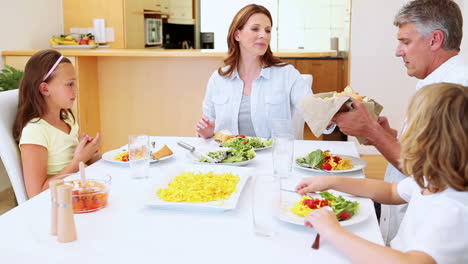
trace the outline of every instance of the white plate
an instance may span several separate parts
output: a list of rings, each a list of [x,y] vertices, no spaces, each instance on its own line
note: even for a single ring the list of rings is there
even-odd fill
[[[126,145],[118,149],[112,150],[107,152],[102,155],[102,159],[110,162],[122,164],[127,164],[130,162],[119,161],[114,159],[115,156],[123,152],[128,150],[127,145]],[[170,158],[174,156],[174,154],[171,154],[171,155],[160,158],[156,160],[154,159],[150,159],[150,163],[152,163],[165,160]],[[162,146],[158,149],[157,147],[158,151]]]
[[[200,165],[220,165],[239,166],[243,166],[247,164],[254,159],[255,159],[255,157],[249,160],[239,162],[229,163],[216,163],[202,162],[198,161],[197,157],[191,154],[193,153],[188,153],[187,155],[187,159],[191,162]]]
[[[353,157],[354,156],[340,155],[332,155],[334,156],[338,156],[342,159],[346,159],[350,160],[350,161],[353,166],[353,168],[345,170],[333,170],[329,171],[325,170],[320,170],[312,168],[305,167],[299,164],[295,161],[295,167],[306,170],[316,172],[338,173],[349,172],[360,170],[367,166],[367,162],[359,158]],[[300,157],[295,157],[298,158]]]
[[[169,209],[189,210],[193,209],[198,210],[208,210],[223,211],[235,209],[240,196],[244,187],[250,176],[250,170],[247,168],[212,165],[192,165],[182,169],[176,169],[169,171],[158,177],[158,182],[153,184],[149,190],[147,195],[148,199],[146,203],[147,206]],[[178,202],[170,202],[160,199],[156,192],[159,188],[166,188],[170,181],[176,176],[183,172],[196,172],[207,173],[211,171],[218,173],[229,173],[240,176],[240,180],[237,185],[237,191],[231,194],[229,198],[225,200],[198,203]]]
[[[256,148],[253,150],[257,151],[260,151],[266,149],[268,149],[272,147],[272,145],[271,145],[269,146],[268,146],[260,148]]]
[[[52,48],[61,49],[93,49],[98,47],[98,45],[52,45]]]
[[[290,210],[297,201],[301,200],[301,196],[296,193],[281,192],[281,198],[282,200],[278,209],[276,212],[278,218],[283,221],[294,224],[300,225],[304,225],[304,218],[293,214]],[[351,219],[338,222],[343,226],[346,226],[356,224],[366,220],[371,213],[370,209],[372,205],[373,207],[372,201],[366,198],[344,196],[345,200],[355,201],[359,201],[360,205],[355,215]],[[323,199],[320,195],[311,195],[315,198]]]

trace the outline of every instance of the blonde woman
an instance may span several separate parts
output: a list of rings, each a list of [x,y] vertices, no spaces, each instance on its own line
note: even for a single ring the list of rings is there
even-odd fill
[[[270,46],[272,23],[271,13],[263,6],[252,4],[244,7],[236,14],[230,26],[228,36],[228,57],[223,61],[225,65],[213,73],[209,80],[205,98],[203,102],[203,116],[194,127],[201,137],[207,138],[212,137],[215,132],[225,129],[230,131],[234,134],[241,134],[249,136],[257,136],[267,138],[271,135],[268,123],[270,119],[291,119],[292,110],[304,96],[311,94],[311,87],[307,87],[299,72],[294,67],[283,62],[273,55]]]
[[[401,139],[402,152],[400,161],[401,167],[407,175],[413,175],[398,183],[388,183],[384,181],[331,176],[305,178],[296,188],[300,194],[331,189],[342,191],[359,196],[367,197],[383,204],[399,204],[408,203],[408,209],[396,236],[390,243],[391,248],[374,244],[355,235],[341,227],[333,213],[323,209],[313,211],[305,220],[305,225],[314,227],[321,236],[349,256],[353,263],[468,263],[468,118],[468,87],[455,84],[444,83],[430,85],[420,90],[412,97],[408,110],[408,127]]]

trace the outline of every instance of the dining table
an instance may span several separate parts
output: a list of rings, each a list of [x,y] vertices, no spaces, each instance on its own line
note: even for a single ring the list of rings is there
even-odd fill
[[[74,242],[63,243],[57,242],[57,237],[50,234],[51,212],[51,201],[49,189],[0,216],[0,258],[2,263],[151,263],[297,263],[351,263],[350,259],[324,238],[320,242],[320,247],[317,251],[311,248],[317,233],[313,228],[287,222],[275,217],[275,235],[269,237],[259,236],[253,231],[252,214],[253,179],[259,175],[273,174],[272,163],[272,149],[268,148],[256,152],[256,157],[244,166],[248,171],[250,176],[240,194],[235,208],[228,210],[203,210],[195,208],[167,208],[151,206],[148,201],[158,194],[150,187],[171,170],[192,166],[193,162],[188,155],[188,151],[176,143],[182,141],[202,150],[217,148],[218,144],[214,140],[194,137],[151,137],[151,141],[166,145],[174,152],[173,157],[150,164],[149,177],[145,179],[135,179],[130,176],[130,168],[128,164],[120,164],[106,160],[101,160],[87,167],[86,174],[91,178],[95,175],[111,175],[112,181],[108,201],[105,208],[91,213],[73,214],[78,238]],[[360,157],[354,142],[329,141],[294,140],[294,158],[301,157],[317,149],[328,150],[332,153]],[[371,213],[364,221],[343,227],[355,234],[378,245],[384,245],[372,201],[366,198],[360,207]],[[314,172],[294,167],[290,178],[283,179],[284,185],[293,188],[301,178],[330,174],[323,172]],[[364,173],[362,169],[339,174],[345,177],[364,178]]]

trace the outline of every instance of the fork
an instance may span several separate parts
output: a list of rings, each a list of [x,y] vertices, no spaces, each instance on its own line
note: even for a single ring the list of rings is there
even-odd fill
[[[302,195],[293,190],[285,189],[279,189],[282,191],[294,193],[300,195]],[[309,198],[316,198],[311,195],[314,195],[315,193],[315,195],[319,193],[314,192],[310,192],[304,195],[311,197]]]
[[[212,158],[209,156],[196,150],[196,148],[185,142],[179,141],[178,140],[177,144],[182,147],[190,151],[193,155],[197,156],[197,158],[203,157],[207,159],[210,163],[218,163],[222,160],[216,158]]]
[[[313,243],[311,247],[313,249],[318,250],[320,246],[320,235],[318,232]]]

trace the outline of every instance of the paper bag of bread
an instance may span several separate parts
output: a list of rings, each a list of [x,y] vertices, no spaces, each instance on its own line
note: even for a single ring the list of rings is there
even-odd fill
[[[352,90],[351,86],[347,86],[343,92],[330,92],[311,95],[303,99],[299,104],[299,108],[301,111],[304,119],[310,128],[313,134],[318,138],[328,126],[330,124],[331,120],[336,113],[340,111],[347,111],[352,109],[352,102],[351,97],[363,102],[364,105],[374,119],[377,120],[383,108],[380,104],[366,96],[362,96]],[[362,144],[365,139],[358,137],[358,141]]]

